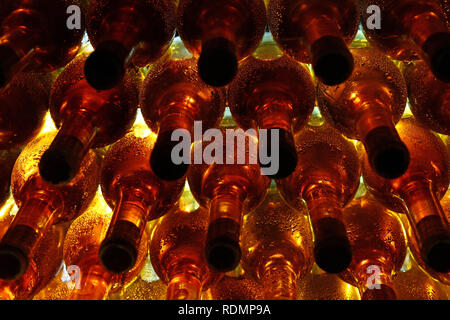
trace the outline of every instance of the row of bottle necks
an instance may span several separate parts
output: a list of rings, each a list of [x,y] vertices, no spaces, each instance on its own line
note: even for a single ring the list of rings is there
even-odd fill
[[[5,101],[4,112],[11,121],[5,131],[6,149],[28,143],[36,133],[49,104],[52,117],[60,130],[54,137],[29,142],[16,162],[12,176],[12,190],[20,211],[0,242],[0,256],[6,262],[1,277],[8,281],[22,279],[32,266],[32,257],[48,227],[76,218],[89,203],[101,177],[104,197],[116,211],[97,255],[102,264],[97,273],[123,274],[135,266],[146,220],[155,219],[169,210],[180,196],[186,173],[196,200],[209,211],[209,225],[203,251],[208,267],[220,273],[233,269],[241,259],[243,250],[240,240],[243,216],[255,210],[264,198],[270,179],[276,179],[284,199],[294,207],[306,202],[314,236],[313,255],[316,263],[329,272],[339,273],[350,267],[354,254],[342,212],[354,195],[362,172],[369,189],[392,210],[407,213],[418,258],[439,280],[448,274],[448,217],[438,202],[448,187],[448,153],[443,142],[430,129],[448,135],[445,79],[435,71],[445,71],[445,66],[432,66],[445,60],[446,33],[432,28],[437,35],[426,48],[437,57],[405,65],[403,75],[395,64],[375,48],[357,43],[350,50],[333,38],[322,39],[314,46],[322,59],[312,65],[318,80],[317,95],[308,68],[281,54],[274,42],[264,41],[255,54],[234,67],[225,63],[230,60],[229,39],[209,41],[207,58],[180,56],[168,54],[151,67],[143,84],[139,72],[132,68],[123,68],[123,61],[110,57],[124,51],[114,43],[76,57],[52,84],[51,73],[42,76],[26,73],[11,77],[2,93]],[[176,165],[171,157],[175,143],[170,138],[178,128],[193,134],[194,120],[202,121],[203,129],[217,127],[227,103],[236,122],[243,129],[255,127],[279,134],[276,146],[266,141],[265,149],[279,150],[279,170],[269,176],[261,174],[260,162],[243,165]],[[134,121],[138,103],[150,129],[159,135],[152,140],[138,142],[127,134]],[[228,88],[217,88],[200,69],[203,62],[215,82],[221,65],[225,71],[233,71]],[[290,280],[296,272],[282,264],[297,264],[278,260],[270,263],[276,270],[259,270],[266,274],[281,273]],[[306,126],[316,98],[326,121],[322,126]],[[97,163],[91,149],[117,142],[106,154],[102,164]],[[400,121],[408,93],[415,118]],[[112,88],[96,86],[106,79],[116,79]],[[361,141],[360,152],[342,135]],[[284,292],[291,284],[271,283]],[[324,80],[328,76],[340,77],[339,84]],[[13,50],[5,45],[2,49],[6,58]],[[6,153],[12,169],[14,153]],[[392,298],[392,293],[386,288],[381,294]],[[219,58],[221,63],[213,63],[208,57]],[[24,22],[17,17],[6,22]],[[184,270],[184,274],[193,274],[194,270]],[[89,65],[94,66],[90,78]],[[341,60],[329,60],[330,55]],[[176,286],[172,290],[185,292]],[[248,139],[255,141],[259,134]],[[185,281],[177,285],[185,288]]]

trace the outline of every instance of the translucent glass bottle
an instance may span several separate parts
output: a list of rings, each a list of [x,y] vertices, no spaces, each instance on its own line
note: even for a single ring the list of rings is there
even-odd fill
[[[243,253],[242,260],[243,269],[263,285],[265,300],[295,300],[297,292],[297,281],[310,271],[314,262],[312,233],[307,210],[304,204],[298,211],[291,208],[281,199],[277,190],[273,188],[269,192],[264,202],[244,219],[241,243]]]
[[[212,285],[219,280],[221,275],[210,268],[205,260],[204,249],[209,218],[208,211],[201,208],[196,209],[198,210],[190,211],[174,210],[163,217],[156,227],[152,235],[150,246],[150,256],[155,272],[167,285],[167,300],[199,300],[201,296],[201,292],[208,289]]]
[[[412,117],[404,118],[397,124],[396,128],[402,140],[406,145],[411,155],[411,160],[407,171],[401,176],[395,179],[386,179],[376,174],[371,168],[365,155],[363,161],[363,175],[365,183],[370,191],[391,210],[402,213],[406,213],[411,226],[415,240],[418,244],[421,258],[432,268],[439,272],[448,272],[450,268],[450,238],[449,227],[439,201],[447,190],[449,183],[448,168],[449,162],[446,148],[442,140],[426,128],[421,125]]]
[[[176,0],[171,0],[92,0],[87,14],[87,31],[89,39],[95,50],[88,58],[84,67],[85,76],[89,84],[100,91],[110,89],[119,84],[124,76],[127,68],[135,66],[144,67],[162,57],[171,43],[175,33],[176,15]]]
[[[389,179],[396,178],[402,175],[408,167],[409,161],[409,154],[408,150],[400,138],[395,128],[395,124],[400,120],[406,105],[407,94],[405,81],[400,71],[393,62],[388,59],[385,55],[371,47],[351,48],[355,63],[354,71],[347,81],[337,86],[327,86],[323,84],[318,84],[318,103],[322,114],[329,123],[349,138],[361,140],[368,155],[371,166],[379,175]]]
[[[343,82],[349,77],[353,69],[353,58],[347,47],[352,41],[358,29],[359,21],[359,8],[356,0],[333,1],[329,0],[270,0],[268,7],[268,23],[275,40],[283,51],[298,61],[311,64],[315,74],[320,81],[328,85],[335,85]]]
[[[131,268],[135,265],[138,253],[138,249],[148,221],[157,219],[173,208],[180,197],[185,183],[185,178],[173,181],[163,181],[154,174],[150,166],[150,156],[154,147],[156,136],[144,125],[135,125],[132,131],[109,148],[102,162],[101,184],[103,195],[109,206],[114,209],[114,214],[105,237],[99,251],[99,259],[103,266],[112,273],[122,273]]]
[[[400,220],[394,213],[389,211],[372,197],[369,193],[364,196],[354,200],[343,210],[344,221],[348,231],[348,235],[353,249],[353,258],[349,267],[340,274],[341,278],[347,282],[359,288],[362,300],[396,300],[397,296],[392,284],[393,278],[397,272],[401,269],[406,256],[407,247],[405,234]]]
[[[114,142],[123,136],[131,127],[135,120],[138,103],[138,88],[142,79],[138,71],[129,71],[119,86],[107,91],[97,91],[89,85],[83,75],[83,66],[87,56],[85,53],[80,55],[65,68],[53,85],[50,100],[50,111],[55,124],[60,128],[58,133],[49,148],[43,155],[39,165],[40,175],[49,183],[56,185],[62,185],[70,182],[79,170],[81,161],[91,148],[103,147]]]
[[[354,144],[331,127],[324,124],[320,126],[307,126],[295,136],[296,147],[298,159],[296,170],[288,178],[277,180],[277,185],[283,198],[294,208],[301,209],[306,201],[314,235],[314,255],[316,263],[324,270],[331,273],[337,273],[344,270],[350,264],[352,257],[352,252],[343,221],[342,209],[354,196],[358,188],[360,176],[360,166],[358,156]]]
[[[213,86],[225,86],[235,77],[238,67],[238,62],[248,56],[255,50],[263,35],[266,25],[266,9],[263,0],[218,0],[214,1],[204,0],[180,0],[177,13],[177,30],[186,46],[198,59],[199,74],[204,82]]]
[[[14,166],[11,178],[11,186],[13,195],[19,209],[10,227],[0,242],[0,278],[12,280],[20,278],[30,266],[32,257],[35,250],[52,225],[61,224],[73,220],[86,209],[93,198],[98,187],[100,169],[99,160],[93,151],[89,151],[82,161],[80,171],[69,184],[61,187],[53,186],[44,182],[39,173],[38,166],[39,159],[57,134],[53,131],[39,136],[28,144],[21,153]]]
[[[238,125],[245,129],[254,128],[267,130],[267,136],[262,147],[267,149],[270,153],[276,152],[276,147],[278,147],[279,159],[279,168],[277,173],[271,177],[276,178],[283,178],[294,172],[297,161],[293,135],[299,131],[307,122],[312,112],[315,101],[315,90],[311,76],[307,68],[288,57],[281,54],[276,45],[270,37],[266,35],[255,54],[241,63],[236,77],[231,83],[228,89],[228,100],[232,115]],[[271,141],[271,135],[273,131],[278,131],[278,146],[272,146]],[[267,165],[260,161],[261,166]]]
[[[409,0],[360,0],[361,8],[361,19],[366,37],[372,44],[394,59],[399,60],[414,60],[422,58],[426,61],[437,78],[446,82],[450,82],[450,70],[448,66],[448,62],[450,55],[450,34],[446,22],[446,18],[441,6],[439,0],[425,0],[421,1]],[[370,17],[374,14],[373,10],[367,10],[368,6],[377,5],[380,9],[381,26],[377,28],[369,28],[367,22]]]
[[[13,1],[1,0],[0,5],[4,11],[0,13],[1,20],[0,43],[0,88],[5,86],[18,74],[22,71],[47,72],[61,68],[74,58],[80,48],[85,28],[84,17],[87,7],[87,2],[80,0],[21,0]],[[68,14],[69,6],[78,6],[74,11],[70,11],[73,15]]]

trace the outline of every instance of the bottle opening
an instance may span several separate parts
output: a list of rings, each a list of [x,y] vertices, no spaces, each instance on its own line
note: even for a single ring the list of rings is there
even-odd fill
[[[297,165],[298,158],[292,133],[286,130],[279,128],[272,128],[268,130],[267,138],[266,140],[267,146],[262,145],[267,154],[273,157],[274,153],[278,152],[278,156],[279,160],[278,170],[276,174],[270,176],[271,178],[276,179],[282,179],[287,177],[292,174],[295,170]],[[269,138],[273,136],[272,130],[278,130],[279,134],[279,138],[276,142],[279,146],[273,146],[271,142],[271,138]],[[267,164],[260,163],[259,163],[262,168],[266,167],[270,167],[273,163]]]
[[[167,181],[173,181],[177,180],[181,178],[188,172],[189,164],[182,163],[180,164],[174,164],[172,157],[172,151],[179,142],[171,140],[172,134],[172,130],[164,132],[159,133],[159,134],[150,158],[150,164],[153,171],[160,179]]]
[[[428,54],[430,63],[430,67],[433,74],[440,80],[444,82],[450,82],[450,34],[446,33],[436,33],[429,37],[423,46],[423,50]]]
[[[137,252],[133,245],[126,241],[122,239],[106,239],[102,244],[99,250],[99,258],[104,268],[112,273],[116,274],[120,274],[130,269],[135,265],[137,257]]]
[[[381,127],[374,129],[366,136],[365,141],[366,151],[368,155],[370,165],[377,174],[387,179],[394,179],[403,175],[408,169],[410,161],[410,154],[405,144],[400,139],[395,130],[387,127]]]
[[[311,51],[313,62],[312,62],[314,73],[322,83],[332,86],[342,83],[348,79],[353,72],[354,64],[353,57],[346,45],[346,43],[340,38],[332,36],[325,36],[314,42],[311,47]]]
[[[16,247],[6,244],[0,245],[0,279],[7,280],[15,280],[19,278],[26,272],[28,265],[28,259],[22,250]]]
[[[19,62],[20,59],[12,49],[6,46],[0,45],[0,88],[6,86],[9,81],[11,77],[11,67],[18,62]]]
[[[314,255],[316,263],[320,268],[329,273],[338,273],[343,271],[350,265],[352,258],[352,248],[347,236],[345,228],[342,222],[334,218],[321,218],[314,227],[315,239]]]
[[[231,82],[236,76],[238,68],[238,63],[235,46],[232,42],[224,38],[217,38],[206,41],[202,46],[202,51],[198,61],[198,68],[200,77],[206,84],[217,87],[225,86]]]
[[[125,74],[124,61],[117,53],[118,51],[105,47],[99,47],[89,56],[85,62],[84,71],[87,82],[94,88],[98,90],[106,90],[111,89],[118,85],[122,80]]]
[[[218,272],[226,272],[234,270],[238,266],[241,256],[241,250],[238,243],[229,238],[223,237],[219,238],[216,238],[209,241],[208,242],[205,249],[205,253],[207,262],[212,269]]]
[[[446,273],[450,272],[450,238],[444,236],[439,238],[427,241],[424,246],[424,259],[427,264],[437,272]]]

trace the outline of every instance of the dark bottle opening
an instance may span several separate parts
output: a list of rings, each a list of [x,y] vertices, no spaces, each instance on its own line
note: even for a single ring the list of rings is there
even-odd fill
[[[0,279],[9,280],[15,280],[20,278],[27,270],[29,263],[29,256],[32,249],[36,243],[38,237],[36,233],[32,228],[25,225],[16,225],[10,227],[0,242]]]
[[[371,289],[367,289],[363,294],[361,298],[363,300],[397,300],[397,297],[395,291],[390,287],[386,285],[380,283],[379,288],[375,287]]]
[[[403,143],[395,130],[388,127],[378,127],[368,133],[364,141],[367,154],[371,166],[377,174],[387,179],[394,179],[403,175],[408,170],[410,159],[410,154],[405,144]]]
[[[0,45],[0,88],[6,86],[11,79],[11,68],[20,60],[16,53],[15,53],[13,49],[9,48],[10,47]]]
[[[446,273],[450,271],[450,236],[448,233],[439,216],[434,215],[423,218],[417,225],[417,231],[419,236],[422,241],[422,252],[423,260],[433,269],[438,272]]]
[[[261,146],[267,150],[266,155],[268,156],[272,156],[275,148],[277,147],[272,146],[271,138],[273,131],[278,130],[279,134],[278,148],[279,152],[279,167],[277,173],[268,176],[274,179],[282,179],[287,177],[294,172],[297,165],[297,161],[298,159],[294,139],[291,132],[280,128],[271,128],[267,130],[267,137],[266,141],[262,140],[262,144]],[[260,167],[264,168],[273,166],[272,162],[268,164],[263,164],[259,158]]]
[[[26,256],[22,250],[16,247],[6,244],[2,244],[4,245],[0,245],[0,279],[7,280],[15,280],[19,278],[26,272],[28,265],[28,260]]]
[[[104,268],[114,274],[120,274],[129,270],[135,265],[137,258],[139,242],[140,242],[140,231],[132,222],[119,220],[114,226],[112,231],[101,244],[99,251],[99,259]]]
[[[175,164],[172,159],[172,151],[175,146],[180,143],[177,141],[172,141],[171,139],[173,131],[170,130],[165,132],[160,132],[159,134],[150,158],[150,164],[153,171],[160,179],[167,181],[173,181],[177,180],[181,178],[185,175],[189,168],[189,164]]]
[[[339,220],[332,218],[323,218],[317,222],[314,229],[315,237],[315,241],[314,254],[316,263],[320,268],[329,273],[338,273],[343,271],[350,265],[352,258],[352,249],[349,240],[348,240],[344,224]]]
[[[39,165],[40,176],[47,182],[53,185],[61,185],[69,183],[76,175],[80,167],[84,155],[83,151],[84,147],[82,143],[76,138],[71,136],[62,135],[56,137],[47,151],[45,151],[40,160]]]
[[[353,57],[343,39],[332,36],[325,36],[314,42],[311,46],[312,64],[314,72],[321,82],[330,86],[342,83],[348,79],[353,72],[354,64]]]
[[[202,51],[198,61],[198,69],[200,77],[206,84],[216,87],[224,86],[230,83],[236,76],[238,68],[238,63],[235,46],[232,42],[224,38],[217,38],[206,41],[202,46]]]
[[[432,72],[436,77],[438,79],[444,82],[450,82],[450,33],[435,33],[427,39],[422,48],[429,58],[430,68]]]
[[[125,73],[125,69],[124,65],[127,54],[127,50],[120,44],[113,42],[106,42],[99,45],[93,53],[89,56],[85,62],[84,71],[87,82],[94,88],[98,90],[107,90],[115,87],[121,83]]]
[[[218,219],[212,222],[209,227],[207,237],[205,249],[205,255],[208,265],[214,270],[220,272],[226,272],[234,270],[239,264],[241,257],[241,250],[239,244],[239,239],[240,225],[233,220],[224,218],[222,219]]]

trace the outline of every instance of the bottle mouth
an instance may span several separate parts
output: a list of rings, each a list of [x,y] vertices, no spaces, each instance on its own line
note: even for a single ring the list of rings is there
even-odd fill
[[[205,248],[205,252],[206,260],[209,266],[214,270],[218,272],[228,272],[234,270],[238,265],[240,261],[241,257],[241,250],[239,244],[235,241],[229,238],[225,237],[220,237],[208,241]]]
[[[168,181],[175,181],[184,177],[188,170],[189,164],[182,163],[177,165],[172,158],[172,152],[176,146],[179,142],[170,140],[172,136],[173,130],[168,130],[170,131],[162,132],[159,134],[150,157],[150,165],[152,169],[156,176],[163,180]]]
[[[76,173],[71,164],[69,160],[70,156],[65,150],[57,149],[49,149],[43,154],[39,163],[39,169],[41,177],[48,183],[58,186],[59,185],[63,185],[68,183],[72,180]]]
[[[93,52],[89,56],[85,61],[84,70],[86,80],[95,90],[108,90],[114,88],[122,82],[125,73],[124,62],[125,59],[121,57],[119,53],[126,50],[122,47],[118,48],[114,51],[114,47],[120,46],[118,44],[114,44],[114,46],[105,44],[100,46]]]
[[[377,127],[369,132],[365,138],[364,143],[370,165],[377,174],[386,179],[394,179],[403,175],[408,169],[410,161],[410,154],[408,149],[404,143],[401,140],[394,128],[386,127]]]
[[[339,273],[345,270],[350,264],[352,260],[352,248],[347,236],[347,233],[344,224],[339,220],[335,218],[322,218],[315,223],[314,228],[315,241],[314,254],[316,263],[320,268],[329,273]]]
[[[16,280],[20,278],[26,271],[28,267],[28,259],[24,252],[20,248],[10,245],[6,244],[2,244],[0,247],[0,279],[7,280]]]
[[[432,72],[436,77],[438,79],[449,84],[450,80],[450,33],[440,32],[432,35],[427,39],[422,48],[423,48],[424,52],[428,55],[430,68]]]
[[[450,270],[450,237],[447,235],[443,235],[443,236],[428,240],[424,245],[423,249],[424,261],[434,270],[441,273],[448,273]]]
[[[110,272],[114,274],[120,274],[125,272],[131,269],[135,265],[137,258],[137,252],[132,244],[122,239],[108,239],[103,242],[99,250],[99,259],[103,267]]]
[[[315,74],[320,81],[326,85],[333,86],[344,82],[349,78],[353,71],[354,65],[354,59],[343,39],[332,36],[325,36],[314,42],[311,47],[312,61],[313,59],[312,65]]]
[[[270,177],[274,179],[281,179],[285,178],[289,176],[295,171],[297,164],[298,158],[293,137],[290,131],[279,128],[271,128],[267,130],[267,138],[265,142],[266,145],[262,144],[262,146],[266,151],[266,155],[271,157],[272,160],[277,158],[274,158],[274,153],[278,153],[278,164],[270,163],[266,164],[261,162],[261,157],[259,159],[259,163],[261,168],[266,169],[275,165],[279,169],[273,174],[266,174]],[[271,138],[275,130],[276,132],[277,130],[279,139],[275,142],[278,146],[272,145]]]
[[[236,54],[236,49],[233,43],[227,39],[223,38],[214,38],[203,43],[201,54],[198,61],[198,69],[200,78],[208,85],[216,87],[221,87],[230,83],[236,76],[238,69],[238,62]]]

